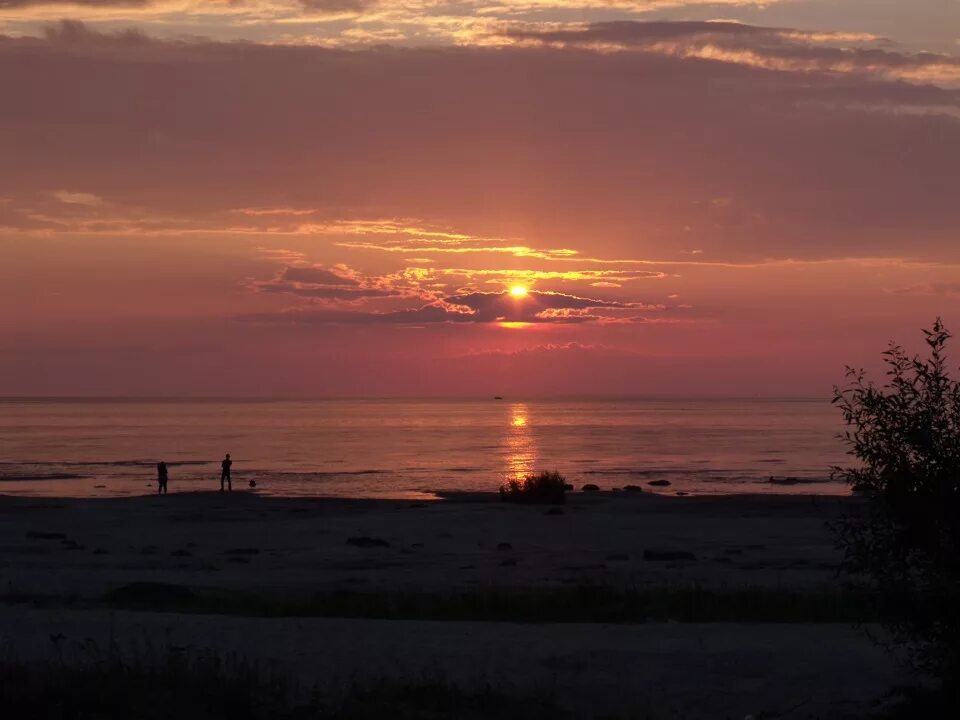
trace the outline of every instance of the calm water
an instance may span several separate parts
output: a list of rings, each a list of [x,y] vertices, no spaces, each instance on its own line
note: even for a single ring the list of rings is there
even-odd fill
[[[828,481],[829,466],[845,462],[844,447],[835,437],[840,428],[838,412],[825,400],[740,399],[736,400],[537,400],[525,402],[486,400],[179,401],[108,401],[0,400],[0,493],[85,496],[143,494],[155,489],[155,463],[162,458],[170,465],[170,491],[219,488],[219,460],[229,451],[234,459],[234,485],[245,489],[255,479],[257,492],[281,495],[407,496],[438,490],[495,490],[504,479],[543,469],[558,469],[578,486],[589,481],[605,489],[663,479],[672,483],[658,492],[716,493],[771,492],[842,493],[845,489]],[[799,478],[804,482],[787,486],[770,484],[770,475]]]

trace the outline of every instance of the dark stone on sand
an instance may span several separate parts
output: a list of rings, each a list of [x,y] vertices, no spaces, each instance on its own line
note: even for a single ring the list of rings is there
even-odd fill
[[[598,492],[600,488],[595,484],[589,483],[582,486],[582,492]]]
[[[687,492],[679,491],[678,490],[675,494],[678,496],[687,496],[688,494]]]
[[[195,600],[196,596],[194,592],[186,586],[173,584],[153,582],[135,582],[112,590],[104,595],[103,599],[109,602],[127,605],[158,605],[186,603]]]
[[[225,555],[237,556],[241,556],[258,555],[261,551],[257,548],[232,548],[224,551]]]
[[[497,545],[497,551],[512,551],[513,547],[511,543],[507,542],[502,542]]]
[[[390,543],[384,539],[366,536],[360,536],[356,537],[351,537],[347,539],[346,544],[363,548],[385,548],[390,547]]]
[[[622,489],[626,492],[630,492],[639,493],[643,492],[642,487],[635,485],[627,485]]]
[[[671,482],[667,480],[663,479],[659,479],[648,482],[648,485],[653,486],[659,487],[663,487],[670,486]]]
[[[250,480],[248,484],[250,488],[256,488],[257,484],[255,480]]]
[[[802,484],[814,484],[818,482],[816,479],[804,478],[789,476],[770,476],[768,482],[771,484],[787,486]]]
[[[55,532],[30,531],[25,534],[28,539],[53,540],[66,540],[67,536],[63,533]]]
[[[551,508],[547,510],[544,514],[553,516],[560,515],[564,515],[564,509],[556,507],[555,508]]]
[[[645,550],[643,555],[644,561],[676,561],[683,560],[692,561],[696,560],[696,556],[692,553],[687,551],[659,550]]]
[[[105,489],[106,487],[106,485],[94,485],[94,489]]]
[[[192,553],[188,550],[184,549],[179,549],[171,552],[171,556],[176,557],[191,557]]]

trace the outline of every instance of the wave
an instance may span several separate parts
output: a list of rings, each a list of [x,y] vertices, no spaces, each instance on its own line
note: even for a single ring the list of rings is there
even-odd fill
[[[25,481],[48,480],[82,479],[88,476],[66,473],[38,473],[36,474],[24,474],[10,475],[0,474],[0,482],[20,482]]]
[[[676,469],[657,468],[653,469],[609,469],[591,470],[581,471],[585,475],[625,475],[646,477],[650,476],[665,475],[677,475],[707,472],[707,470],[701,469]]]
[[[390,471],[375,469],[367,469],[351,471],[286,471],[258,468],[235,470],[233,475],[254,475],[262,477],[266,476],[274,478],[283,478],[287,477],[297,479],[320,478],[348,476],[356,476],[369,475],[390,474]]]
[[[808,477],[786,476],[771,476],[763,482],[770,484],[779,485],[821,484],[832,483],[839,482],[827,477]]]
[[[82,461],[0,461],[0,466],[64,467],[153,467],[161,460],[135,459],[133,460],[120,460],[108,461],[104,460]],[[179,466],[204,465],[212,464],[217,461],[207,460],[176,460],[172,461],[165,461],[168,467]]]

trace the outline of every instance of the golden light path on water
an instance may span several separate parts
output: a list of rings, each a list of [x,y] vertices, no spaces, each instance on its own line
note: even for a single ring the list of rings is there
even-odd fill
[[[509,409],[507,431],[504,442],[505,453],[507,464],[507,479],[522,479],[533,472],[537,453],[531,426],[531,418],[528,406],[523,403],[513,403]]]

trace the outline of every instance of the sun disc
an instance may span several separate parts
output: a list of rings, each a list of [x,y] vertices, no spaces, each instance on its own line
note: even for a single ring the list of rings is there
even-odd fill
[[[515,285],[510,288],[510,294],[515,297],[523,297],[527,295],[528,291],[526,287],[521,285]]]

